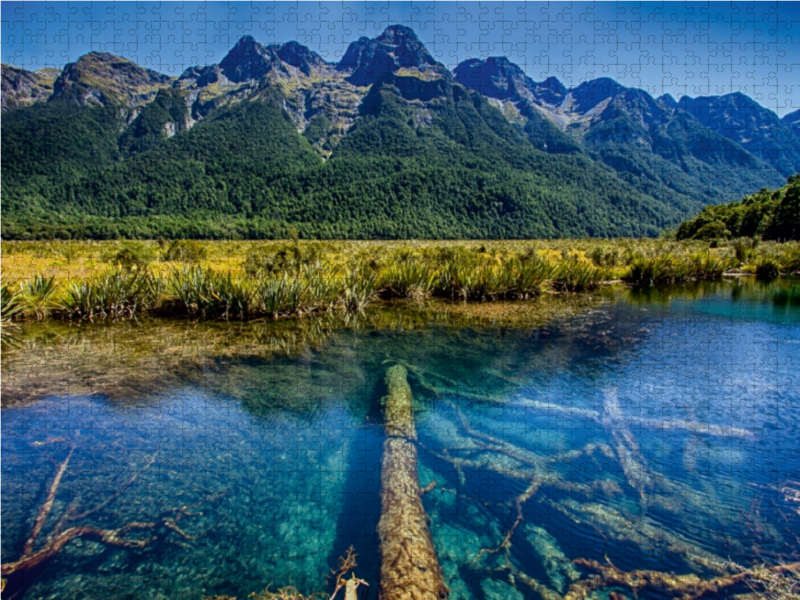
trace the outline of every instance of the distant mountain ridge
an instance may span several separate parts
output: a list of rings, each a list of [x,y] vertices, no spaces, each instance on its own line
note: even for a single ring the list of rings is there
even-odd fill
[[[55,69],[44,69],[33,72],[3,64],[1,69],[2,75],[2,111],[26,107],[39,102],[47,101],[53,93],[53,85],[60,72]]]
[[[241,37],[219,64],[190,68],[172,78],[110,54],[92,52],[65,66],[59,76],[2,66],[4,212],[3,235],[88,235],[74,221],[81,215],[90,216],[102,230],[104,219],[115,219],[118,234],[161,234],[166,220],[184,229],[197,222],[230,222],[229,235],[251,237],[282,235],[290,226],[317,237],[523,237],[571,235],[650,235],[697,212],[702,206],[782,184],[786,176],[800,170],[800,117],[779,117],[743,95],[690,99],[658,98],[603,77],[569,89],[553,77],[536,83],[506,57],[465,60],[451,72],[431,55],[411,28],[395,24],[375,38],[358,38],[334,65],[298,42],[262,45],[251,36]],[[372,182],[366,187],[356,184],[360,176]],[[60,216],[45,227],[47,214]]]
[[[797,136],[800,136],[800,109],[797,110],[785,115],[782,120],[786,126],[790,127]]]

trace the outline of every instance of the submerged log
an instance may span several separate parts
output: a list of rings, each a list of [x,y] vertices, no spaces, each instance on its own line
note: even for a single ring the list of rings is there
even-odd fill
[[[381,557],[380,588],[380,600],[434,600],[448,598],[449,591],[436,555],[426,513],[421,500],[422,491],[419,484],[417,447],[411,391],[407,381],[407,370],[400,364],[388,368],[386,376],[388,392],[383,400],[387,438],[384,444],[381,472],[381,516],[378,526]]]

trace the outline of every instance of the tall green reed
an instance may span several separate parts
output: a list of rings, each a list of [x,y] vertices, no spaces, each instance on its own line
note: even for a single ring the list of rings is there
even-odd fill
[[[69,283],[58,308],[70,318],[79,318],[132,317],[138,312],[147,308],[147,275],[116,269],[103,272],[83,281],[74,281]]]
[[[171,269],[169,288],[173,297],[172,310],[186,315],[216,318],[245,318],[254,312],[254,300],[257,296],[249,279],[245,278],[236,278],[229,272],[217,272],[209,268],[185,267]]]
[[[48,315],[50,310],[53,306],[54,297],[59,287],[55,280],[55,276],[45,277],[38,273],[34,277],[21,283],[20,288],[25,308],[32,311],[37,319],[43,319]]]
[[[0,286],[0,320],[4,323],[9,323],[22,314],[23,308],[23,300],[20,294],[14,290],[14,285],[10,283],[2,283]]]
[[[574,255],[570,255],[559,263],[554,272],[552,279],[552,285],[556,290],[572,292],[577,292],[591,290],[596,288],[601,285],[605,278],[604,270],[596,266],[592,263]]]

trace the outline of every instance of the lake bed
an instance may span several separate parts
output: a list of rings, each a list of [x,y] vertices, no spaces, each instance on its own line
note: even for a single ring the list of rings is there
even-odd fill
[[[800,401],[795,372],[800,360],[800,281],[785,278],[769,284],[743,279],[644,291],[614,286],[592,295],[552,295],[525,302],[489,303],[466,306],[447,302],[380,304],[355,317],[334,315],[289,321],[197,322],[163,319],[137,322],[25,324],[3,347],[2,473],[2,564],[18,561],[59,471],[62,475],[32,552],[73,525],[114,531],[131,523],[156,523],[150,530],[126,531],[128,540],[153,539],[139,550],[76,538],[40,566],[10,575],[6,594],[13,598],[198,598],[222,594],[244,598],[251,592],[292,585],[305,594],[328,590],[324,577],[351,545],[358,555],[355,572],[369,583],[369,597],[377,597],[379,571],[380,465],[385,436],[381,401],[387,369],[401,364],[411,386],[418,439],[419,476],[436,552],[453,599],[560,597],[590,573],[573,560],[610,561],[621,570],[644,569],[712,577],[763,563],[798,561],[800,465]]]

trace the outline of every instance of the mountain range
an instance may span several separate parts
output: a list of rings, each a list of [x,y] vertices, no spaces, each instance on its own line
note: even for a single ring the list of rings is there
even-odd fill
[[[764,187],[778,187],[800,168],[800,110],[780,118],[743,94],[675,99],[668,95],[657,98],[604,77],[569,89],[553,77],[536,83],[505,56],[466,60],[451,71],[437,62],[410,28],[394,24],[377,37],[354,40],[336,65],[297,42],[263,45],[250,36],[241,37],[219,64],[191,67],[176,79],[107,53],[91,52],[62,69],[31,72],[2,65],[3,237],[283,237],[294,231],[304,238],[510,238],[655,235],[708,205],[735,199]]]

